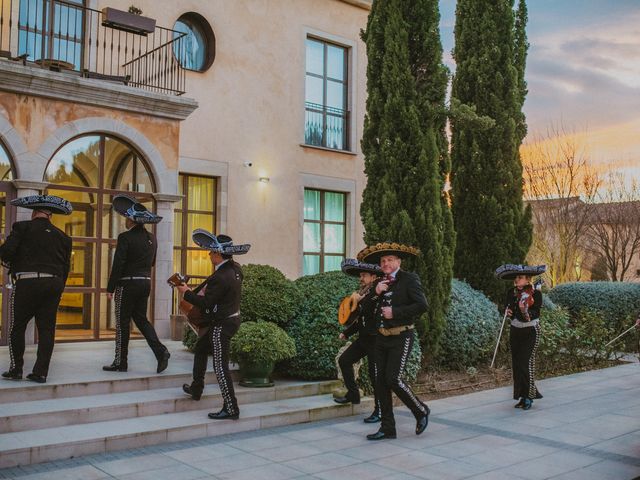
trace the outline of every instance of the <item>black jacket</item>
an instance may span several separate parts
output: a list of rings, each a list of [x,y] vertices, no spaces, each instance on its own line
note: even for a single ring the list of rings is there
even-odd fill
[[[21,272],[34,272],[47,273],[60,277],[66,282],[69,273],[72,245],[71,238],[45,218],[37,218],[32,220],[15,222],[12,227],[12,231],[0,248],[0,257],[3,263],[9,265],[9,272],[13,274]]]
[[[360,336],[375,335],[377,332],[377,328],[375,315],[377,298],[375,291],[375,286],[372,286],[368,293],[362,298],[358,304],[357,308],[351,315],[350,322],[343,332],[343,333],[347,338],[353,335],[357,332]]]
[[[221,321],[240,311],[241,287],[243,278],[243,274],[239,264],[230,259],[220,267],[200,285],[192,291],[185,292],[184,299],[201,310],[203,316],[208,317],[213,322]],[[206,288],[204,295],[198,295],[198,292],[204,288]]]
[[[410,272],[399,270],[393,282],[388,290],[378,297],[377,308],[378,326],[382,325],[387,328],[414,324],[416,319],[427,310],[427,301],[419,278],[417,274]],[[385,306],[392,306],[393,319],[388,320],[383,318],[381,308]]]
[[[516,319],[522,322],[526,322],[526,321],[518,305],[518,289],[514,287],[508,290],[506,294],[505,305],[512,311],[512,315],[510,318]],[[529,314],[531,321],[539,318],[542,305],[542,295],[540,291],[536,289],[534,289],[533,297],[534,301],[533,305],[529,307]]]
[[[107,291],[113,293],[119,281],[122,277],[150,277],[152,268],[155,264],[157,248],[157,243],[154,235],[147,231],[143,225],[136,225],[118,236],[117,244],[115,252],[110,276],[108,282]]]

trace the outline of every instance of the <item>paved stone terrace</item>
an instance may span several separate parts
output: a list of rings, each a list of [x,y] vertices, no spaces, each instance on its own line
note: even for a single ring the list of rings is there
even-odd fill
[[[499,480],[506,479],[632,479],[640,475],[640,364],[630,364],[607,369],[544,380],[538,383],[545,398],[536,402],[532,410],[525,412],[513,408],[508,387],[430,402],[432,416],[427,432],[418,438],[413,432],[414,422],[409,412],[403,409],[398,410],[398,439],[372,443],[363,437],[376,429],[361,422],[360,416],[171,444],[10,469],[0,470],[0,478],[39,479],[166,479],[179,480],[207,478],[262,479],[316,478],[321,479],[458,479],[465,478]]]

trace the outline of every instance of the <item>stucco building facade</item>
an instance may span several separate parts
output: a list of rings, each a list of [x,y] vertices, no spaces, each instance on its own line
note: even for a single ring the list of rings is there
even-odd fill
[[[196,226],[228,234],[241,243],[252,243],[251,251],[241,262],[271,264],[290,277],[335,269],[344,256],[352,255],[362,247],[362,230],[358,209],[365,182],[360,144],[366,100],[366,51],[359,35],[366,22],[370,3],[364,0],[193,0],[189,1],[127,0],[0,0],[0,161],[3,239],[14,220],[27,218],[29,212],[9,206],[10,198],[44,191],[63,196],[74,203],[74,216],[57,218],[55,223],[75,239],[72,272],[60,307],[57,341],[113,339],[113,307],[104,295],[115,241],[124,223],[110,211],[111,196],[126,191],[138,197],[165,219],[155,229],[159,244],[150,312],[160,336],[168,337],[175,300],[165,281],[175,270],[192,275],[195,281],[211,272],[207,257],[192,244],[189,233]],[[6,343],[10,281],[4,271],[0,345]],[[102,9],[108,7],[125,12],[132,6],[143,12],[139,19]],[[156,26],[144,26],[145,16],[156,20]]]

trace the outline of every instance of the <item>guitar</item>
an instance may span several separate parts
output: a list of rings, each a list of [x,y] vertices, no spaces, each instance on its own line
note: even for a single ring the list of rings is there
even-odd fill
[[[209,326],[209,321],[204,318],[199,308],[181,298],[179,305],[179,309],[187,318],[187,324],[196,335],[201,335],[205,327]],[[179,273],[175,273],[166,281],[172,288],[177,286],[186,284],[189,279],[188,276]],[[198,292],[198,295],[204,295],[205,287]]]

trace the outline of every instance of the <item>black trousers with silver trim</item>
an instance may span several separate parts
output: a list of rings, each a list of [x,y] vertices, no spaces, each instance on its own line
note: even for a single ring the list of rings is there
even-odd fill
[[[398,335],[386,336],[378,335],[376,342],[376,362],[378,370],[378,377],[376,393],[381,405],[381,426],[380,430],[386,434],[395,434],[396,430],[392,399],[392,392],[409,408],[417,419],[428,412],[425,404],[419,400],[402,378],[407,360],[412,349],[414,338],[414,330],[408,330]]]
[[[25,334],[26,328],[31,318],[35,318],[36,327],[38,335],[37,358],[33,368],[33,373],[40,376],[47,377],[54,346],[56,319],[57,311],[64,288],[64,281],[59,277],[48,277],[44,278],[23,279],[16,282],[11,293],[10,308],[11,325],[9,334],[10,344],[11,370],[22,371],[24,366]]]
[[[116,324],[116,343],[114,364],[123,367],[128,367],[128,348],[132,319],[136,326],[142,334],[155,355],[156,359],[160,359],[167,350],[165,346],[161,343],[153,326],[147,319],[147,309],[151,288],[151,280],[128,280],[119,282],[114,293]]]
[[[341,355],[338,360],[339,365],[347,392],[347,398],[352,401],[360,399],[359,390],[356,382],[353,365],[366,356],[368,360],[368,372],[371,383],[375,389],[377,378],[377,370],[375,356],[375,348],[377,335],[360,336],[355,340],[351,344]],[[375,396],[375,408],[374,413],[380,416],[380,405],[377,396]]]
[[[223,400],[223,409],[232,415],[239,414],[239,409],[229,368],[229,356],[231,339],[238,330],[241,322],[240,316],[235,316],[216,323],[200,336],[194,348],[193,382],[191,385],[192,391],[200,393],[204,390],[205,378],[209,354],[213,354],[213,369],[216,375]]]
[[[534,326],[521,328],[510,326],[510,344],[512,359],[512,367],[514,386],[513,399],[525,398],[534,399],[540,396],[535,384],[535,358],[540,338],[540,324]]]

